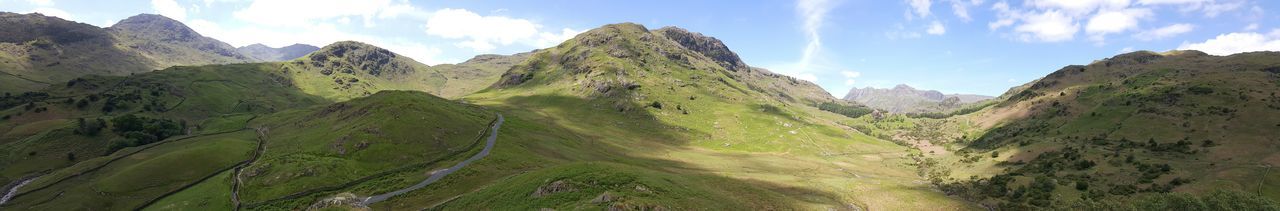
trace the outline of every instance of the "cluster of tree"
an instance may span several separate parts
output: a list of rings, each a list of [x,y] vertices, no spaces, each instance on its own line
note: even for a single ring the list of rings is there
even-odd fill
[[[873,109],[861,106],[843,105],[838,103],[830,102],[823,102],[819,103],[817,107],[821,110],[839,114],[852,118],[857,118],[862,116],[873,112]]]
[[[39,92],[25,92],[21,94],[15,95],[11,93],[6,92],[0,99],[0,109],[6,109],[14,107],[20,105],[33,105],[34,102],[38,102],[45,99],[50,97],[47,93]]]
[[[85,118],[77,118],[77,127],[74,131],[75,134],[89,136],[95,136],[99,135],[102,129],[107,127],[106,121],[100,118],[98,118],[92,122],[87,121]]]
[[[992,105],[996,105],[996,101],[990,100],[985,102],[977,104],[974,104],[950,111],[951,112],[935,112],[913,113],[908,113],[907,116],[914,118],[921,118],[940,119],[947,118],[953,116],[969,114],[975,112]]]
[[[145,117],[130,114],[111,119],[112,131],[124,138],[112,141],[107,154],[123,148],[137,146],[153,143],[182,133],[186,128],[185,122],[176,122],[168,119],[152,118]]]
[[[1054,209],[1063,210],[1118,210],[1122,211],[1133,210],[1178,210],[1199,211],[1222,210],[1280,210],[1280,203],[1258,195],[1236,191],[1218,190],[1200,195],[1195,195],[1184,193],[1156,193],[1130,197],[1120,197],[1097,200],[1087,200],[1074,203],[1066,203],[1058,204]]]
[[[136,102],[142,99],[142,97],[139,93],[135,92],[121,95],[107,94],[103,94],[106,98],[105,102],[102,108],[102,112],[111,112],[117,110],[123,110],[128,109],[128,103],[132,102]]]

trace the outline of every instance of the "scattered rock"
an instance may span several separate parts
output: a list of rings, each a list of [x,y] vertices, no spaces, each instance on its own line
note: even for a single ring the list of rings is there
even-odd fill
[[[642,185],[637,185],[636,184],[635,189],[637,192],[648,193],[652,193],[652,191],[646,187]]]
[[[331,197],[322,199],[309,206],[306,210],[322,210],[326,208],[335,207],[341,210],[370,210],[359,203],[363,201],[363,197],[359,197],[351,193],[341,193]]]
[[[602,203],[606,203],[611,202],[615,200],[615,197],[609,192],[607,191],[602,193],[596,197],[592,200],[591,199],[591,203],[595,203],[597,204]]]
[[[542,187],[537,188],[531,195],[533,197],[538,198],[556,193],[563,192],[569,192],[574,190],[571,184],[570,184],[564,180],[558,180]]]

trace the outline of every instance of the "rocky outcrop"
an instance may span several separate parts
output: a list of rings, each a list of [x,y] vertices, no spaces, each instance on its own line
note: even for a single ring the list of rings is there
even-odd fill
[[[688,49],[699,53],[711,59],[727,69],[733,71],[744,71],[750,69],[739,57],[736,53],[732,52],[724,43],[714,37],[710,37],[694,32],[690,32],[681,28],[668,26],[656,30],[656,32]]]
[[[297,61],[307,65],[325,75],[329,75],[337,73],[350,74],[364,74],[391,79],[396,75],[402,75],[409,74],[415,71],[415,64],[409,59],[382,48],[354,41],[343,41],[331,44],[308,55],[306,59]]]

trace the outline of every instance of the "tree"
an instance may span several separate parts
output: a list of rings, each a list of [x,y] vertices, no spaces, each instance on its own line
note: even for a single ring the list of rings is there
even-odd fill
[[[75,156],[74,152],[68,152],[66,155],[67,160],[70,161],[74,161],[76,160],[76,156]]]

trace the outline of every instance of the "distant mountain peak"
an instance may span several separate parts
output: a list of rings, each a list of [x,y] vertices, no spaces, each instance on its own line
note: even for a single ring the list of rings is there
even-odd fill
[[[891,88],[881,89],[871,87],[851,89],[843,99],[863,104],[874,108],[881,109],[896,113],[929,112],[936,112],[957,107],[965,103],[971,103],[994,98],[989,96],[965,94],[945,94],[939,91],[933,90],[920,90],[905,84],[899,84]]]
[[[145,33],[151,36],[180,40],[192,40],[203,37],[202,36],[184,24],[178,21],[161,15],[151,14],[139,14],[120,21],[107,28],[132,32],[137,33]]]
[[[319,47],[305,44],[295,44],[279,48],[275,48],[259,43],[257,43],[237,48],[236,50],[243,54],[257,59],[263,61],[285,61],[299,58],[320,49]]]

